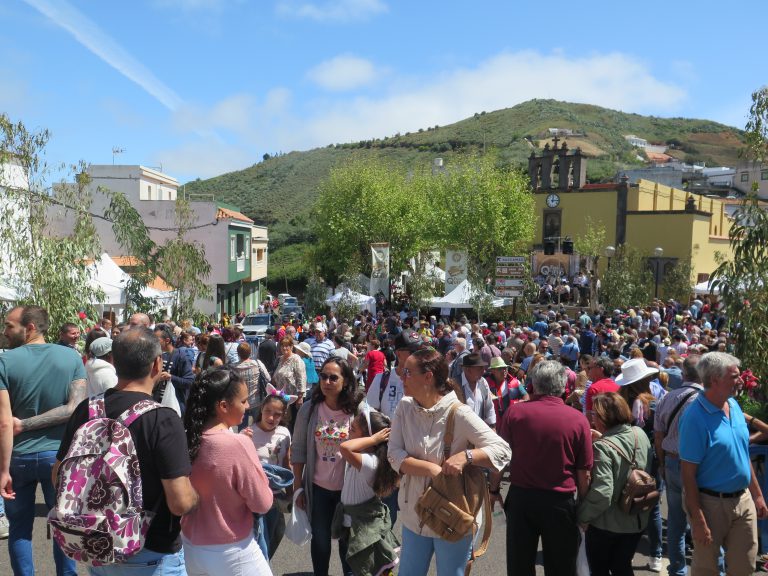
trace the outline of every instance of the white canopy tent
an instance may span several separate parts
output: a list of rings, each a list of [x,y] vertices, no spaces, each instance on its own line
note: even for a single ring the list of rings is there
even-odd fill
[[[695,285],[694,290],[695,295],[703,295],[712,294],[717,295],[720,293],[718,288],[711,290],[710,280],[709,282],[708,280]]]
[[[103,253],[100,260],[94,263],[92,279],[93,284],[101,288],[105,295],[103,305],[104,309],[116,311],[125,307],[126,302],[125,287],[130,279],[129,275],[125,272],[111,259],[107,253]],[[173,291],[161,291],[151,287],[145,287],[142,291],[142,296],[154,299],[161,308],[169,308],[173,303]]]
[[[442,297],[434,297],[431,302],[431,307],[436,308],[440,308],[469,309],[474,307],[471,301],[472,295],[481,293],[470,286],[469,281],[465,279],[448,294]],[[492,306],[496,308],[501,307],[507,304],[506,299],[493,297]]]
[[[347,298],[358,305],[360,311],[369,311],[375,314],[376,312],[376,305],[374,297],[365,295],[348,289],[337,292],[326,300],[326,302],[333,310],[342,298]]]

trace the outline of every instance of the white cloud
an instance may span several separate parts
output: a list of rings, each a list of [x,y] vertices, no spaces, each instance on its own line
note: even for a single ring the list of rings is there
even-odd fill
[[[171,88],[167,86],[150,71],[111,38],[97,25],[65,0],[24,0],[31,6],[69,33],[85,47],[123,75],[138,85],[169,110],[174,110],[182,105],[182,100]]]
[[[669,113],[677,109],[687,95],[682,88],[656,79],[644,63],[630,56],[618,53],[578,58],[569,58],[561,54],[546,55],[533,51],[499,54],[474,67],[439,73],[432,78],[404,79],[381,98],[359,98],[335,101],[322,113],[308,119],[304,145],[309,146],[379,137],[438,124],[443,125],[458,121],[480,111],[490,111],[508,107],[533,98],[546,98],[594,104],[610,108],[636,112]]]
[[[369,84],[374,81],[380,73],[376,68],[373,63],[368,60],[350,55],[340,55],[322,62],[308,72],[308,77],[315,83],[326,90],[335,91],[343,91],[358,88]]]
[[[189,178],[206,178],[241,169],[253,164],[257,160],[249,149],[237,143],[233,145],[213,136],[197,138],[184,143],[178,147],[160,150],[153,154],[152,160],[158,164],[162,164],[165,172],[181,178],[184,182]]]
[[[348,22],[366,20],[374,16],[388,11],[387,5],[381,0],[331,0],[321,3],[304,2],[293,0],[278,0],[276,7],[277,13],[283,16],[313,20],[319,22]]]

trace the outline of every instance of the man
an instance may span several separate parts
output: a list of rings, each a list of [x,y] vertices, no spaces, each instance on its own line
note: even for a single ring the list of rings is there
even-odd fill
[[[320,323],[316,326],[315,333],[315,343],[311,345],[313,362],[318,373],[320,372],[323,364],[327,359],[335,348],[332,342],[326,338],[326,330],[325,325]]]
[[[725,561],[729,576],[748,576],[754,572],[757,549],[757,533],[756,520],[768,517],[768,510],[749,457],[749,433],[742,411],[733,396],[743,384],[739,371],[740,361],[727,353],[712,352],[702,356],[697,367],[704,389],[685,411],[680,422],[679,443],[682,482],[685,495],[685,504],[694,542],[694,548],[691,572],[697,576],[719,575],[718,558],[721,546],[725,551]]]
[[[462,365],[464,358],[470,353],[467,349],[467,340],[463,337],[457,337],[454,341],[453,348],[455,356],[450,366],[450,378],[455,382],[459,382],[462,376]]]
[[[113,365],[112,348],[112,339],[104,337],[94,339],[89,348],[89,357],[85,365],[87,377],[87,396],[90,397],[100,394],[113,387],[117,384],[117,376]]]
[[[266,329],[264,340],[258,345],[258,360],[262,362],[270,375],[273,374],[277,363],[277,345],[274,339],[275,333],[275,329],[271,327]]]
[[[530,376],[536,393],[531,401],[517,404],[514,409],[505,411],[499,433],[510,445],[514,459],[510,466],[510,487],[505,506],[507,518],[507,573],[517,575],[534,575],[539,538],[542,539],[544,570],[548,576],[571,576],[575,575],[580,536],[576,513],[576,495],[583,496],[588,491],[593,458],[592,444],[589,424],[584,416],[564,404],[561,397],[565,390],[566,378],[565,367],[555,361],[542,361],[534,367]],[[492,479],[492,492],[497,491],[498,483]]]
[[[496,429],[496,413],[494,408],[489,386],[483,375],[488,366],[479,353],[473,353],[464,357],[462,364],[461,391],[463,396],[462,400],[492,429]]]
[[[192,365],[186,353],[181,350],[175,350],[171,328],[165,324],[159,324],[155,326],[154,333],[161,346],[163,363],[163,369],[157,376],[155,380],[155,387],[162,382],[171,381],[182,415],[184,414],[186,403],[190,388],[195,378]]]
[[[13,573],[17,576],[31,575],[35,573],[32,548],[32,538],[37,484],[40,484],[47,509],[51,509],[56,501],[55,489],[51,481],[51,473],[67,421],[75,408],[86,395],[86,375],[80,355],[69,347],[45,343],[45,335],[49,327],[49,318],[46,309],[36,306],[14,307],[6,316],[4,333],[11,349],[0,355],[0,496],[6,499],[6,513],[10,523],[9,552]],[[53,552],[57,575],[76,575],[76,563],[65,556],[54,541]]]
[[[592,359],[587,367],[587,377],[591,383],[585,392],[585,413],[589,421],[592,422],[592,405],[595,396],[602,393],[615,392],[619,391],[619,386],[612,378],[614,371],[614,364],[612,360],[604,357],[598,357]]]
[[[135,313],[130,316],[128,324],[130,328],[141,326],[141,327],[150,328],[151,324],[151,319],[147,314],[143,313]]]
[[[90,568],[90,574],[94,576],[130,575],[143,576],[185,575],[184,558],[180,540],[180,517],[194,509],[198,501],[198,497],[189,480],[191,466],[184,429],[180,419],[173,410],[159,408],[141,416],[128,427],[135,443],[141,474],[144,509],[157,511],[146,536],[143,550],[122,563]],[[146,327],[136,327],[120,334],[113,340],[113,354],[118,380],[118,385],[105,393],[104,400],[107,417],[115,419],[138,402],[151,398],[154,383],[161,372],[163,363],[160,345],[156,336]],[[67,426],[57,455],[56,472],[60,463],[66,456],[74,435],[78,428],[88,420],[88,400],[78,405]]]
[[[79,327],[75,324],[71,323],[64,323],[59,330],[59,339],[57,344],[75,349],[78,341],[79,341],[81,334]]]
[[[654,442],[660,470],[663,475],[667,491],[668,522],[667,527],[667,545],[669,561],[668,572],[669,576],[685,576],[686,571],[685,548],[685,536],[687,525],[683,502],[679,454],[679,437],[678,424],[683,413],[703,389],[696,367],[701,357],[697,355],[688,355],[683,364],[683,384],[665,395],[658,404],[654,418]]]

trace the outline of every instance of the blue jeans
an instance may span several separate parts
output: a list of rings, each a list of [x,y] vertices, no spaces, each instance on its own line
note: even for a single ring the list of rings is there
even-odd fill
[[[340,503],[341,491],[329,491],[313,483],[312,488],[312,500],[311,523],[312,536],[310,549],[314,576],[328,576],[328,572],[332,548],[331,543],[331,527],[336,507]],[[338,541],[339,553],[343,574],[351,576],[353,573],[346,560],[347,548],[347,540],[343,538]]]
[[[471,556],[472,534],[457,542],[450,542],[436,537],[434,538],[419,535],[403,526],[401,555],[398,576],[423,576],[428,573],[432,555],[436,556],[437,576],[464,576],[465,567]]]
[[[176,553],[166,554],[144,549],[123,563],[97,567],[89,567],[90,576],[187,576],[183,548]]]
[[[669,576],[685,576],[686,572],[685,547],[685,536],[687,528],[687,520],[683,506],[682,482],[680,472],[680,463],[679,458],[667,455],[665,459],[665,475],[667,494],[668,520],[667,527],[667,548],[669,560],[668,572]]]
[[[388,507],[390,515],[391,523],[393,529],[397,519],[399,508],[398,500],[399,492],[399,488],[396,488],[388,497],[382,498],[382,502]]]
[[[48,511],[55,505],[56,493],[51,480],[52,471],[56,455],[55,450],[36,453],[12,455],[10,465],[10,472],[16,497],[12,500],[7,500],[5,504],[7,517],[10,525],[8,547],[12,570],[15,576],[31,576],[35,574],[32,547],[32,540],[37,484],[41,485],[45,503]],[[66,557],[54,540],[53,545],[53,554],[57,576],[76,576],[76,562]]]
[[[660,508],[661,497],[651,511],[649,522],[646,531],[649,541],[649,557],[654,558],[662,558],[662,520]],[[659,492],[663,495],[664,487],[664,483],[657,470],[654,473]]]
[[[285,521],[283,513],[274,505],[266,514],[262,515],[254,514],[254,536],[264,556],[269,561],[274,555],[285,534]]]

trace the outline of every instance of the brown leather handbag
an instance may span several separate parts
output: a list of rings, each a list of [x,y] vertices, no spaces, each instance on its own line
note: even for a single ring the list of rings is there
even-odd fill
[[[415,508],[422,526],[426,525],[442,539],[453,542],[463,539],[470,533],[474,536],[478,528],[476,520],[481,508],[484,510],[484,530],[482,542],[477,550],[473,550],[472,556],[464,574],[469,574],[472,561],[485,553],[490,538],[492,523],[490,498],[485,473],[479,466],[467,465],[461,475],[449,476],[442,473],[435,477],[417,502]],[[444,459],[449,457],[454,434],[455,411],[463,404],[455,402],[452,406],[448,415],[444,440]]]
[[[637,431],[633,428],[634,438],[634,445],[633,454],[631,459],[613,442],[604,437],[597,441],[603,441],[612,447],[622,458],[630,463],[630,468],[618,502],[622,511],[630,516],[650,511],[661,498],[654,477],[638,467],[636,456],[638,445]]]

